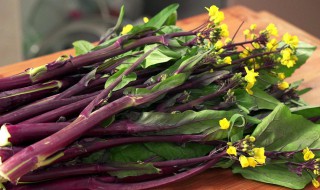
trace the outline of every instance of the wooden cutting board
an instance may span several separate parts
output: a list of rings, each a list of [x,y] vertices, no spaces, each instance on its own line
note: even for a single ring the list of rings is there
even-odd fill
[[[258,25],[257,30],[263,29],[270,23],[276,24],[279,30],[279,36],[281,36],[287,32],[298,36],[300,40],[316,46],[320,48],[320,40],[295,26],[267,12],[255,12],[244,7],[240,6],[234,6],[224,10],[225,16],[225,23],[228,24],[231,37],[244,20],[244,24],[240,31],[239,35],[236,36],[235,40],[243,40],[242,31],[254,23]],[[164,190],[183,189],[187,190],[191,189],[196,190],[221,190],[225,189],[242,190],[264,190],[287,189],[280,187],[257,182],[244,179],[239,175],[232,174],[231,170],[211,169],[201,174],[193,177],[187,180],[168,185],[158,189]],[[313,88],[313,90],[302,96],[305,101],[312,105],[320,105],[320,49],[317,49],[307,63],[297,70],[295,74],[286,81],[293,82],[303,78],[304,80],[301,86],[304,88],[309,87]],[[12,75],[21,72],[27,68],[42,65],[51,62],[63,54],[74,55],[74,50],[65,50],[59,52],[6,66],[0,68],[0,77]],[[207,17],[207,13],[182,20],[178,22],[179,26],[186,30],[192,29],[206,21]],[[313,189],[312,185],[308,185],[307,189]]]

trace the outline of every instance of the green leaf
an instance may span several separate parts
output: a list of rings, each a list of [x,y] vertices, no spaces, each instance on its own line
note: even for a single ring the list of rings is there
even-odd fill
[[[240,109],[241,109],[248,113],[253,110],[267,109],[270,110],[274,109],[280,102],[266,92],[260,89],[260,88],[255,87],[251,90],[253,90],[253,95],[249,95],[245,90],[241,89],[239,89],[235,90],[234,94],[236,97],[236,102]]]
[[[123,178],[131,176],[137,176],[149,174],[156,174],[162,171],[152,165],[151,163],[125,163],[127,164],[121,163],[121,165],[116,165],[117,168],[121,168],[117,171],[111,171],[107,172],[112,176],[116,176],[118,178]],[[127,168],[129,169],[126,169]]]
[[[156,158],[156,159],[152,161],[160,161],[165,159],[160,157],[159,157],[153,152],[149,151],[145,145],[141,143],[136,143],[138,144],[132,144],[124,145],[112,148],[108,150],[109,160],[113,162],[139,162],[144,161],[151,158]]]
[[[268,151],[296,151],[301,150],[307,147],[312,148],[320,148],[320,125],[312,123],[312,122],[300,115],[294,114],[291,113],[288,107],[283,104],[279,104],[268,116],[264,118],[260,124],[256,127],[252,135],[256,137],[255,145],[258,147],[264,147]]]
[[[175,25],[177,20],[178,15],[177,12],[178,11],[174,11],[167,19],[164,25],[169,25],[167,26],[174,25]]]
[[[204,156],[210,152],[213,148],[213,146],[206,145],[195,143],[186,143],[186,144],[182,146],[177,144],[169,143],[163,143],[152,142],[148,143],[145,143],[145,145],[150,151],[155,153],[157,155],[167,160],[174,160],[179,159],[194,158]]]
[[[298,176],[298,175],[288,170],[288,166],[287,166],[283,164],[271,164],[269,165],[261,166],[253,168],[242,168],[239,166],[234,167],[233,169],[233,173],[237,173],[241,174],[245,178],[249,179],[266,183],[278,185],[286,187],[293,189],[302,189],[311,181],[311,177],[307,174],[304,171],[302,176]]]
[[[123,76],[121,82],[112,90],[114,91],[118,90],[122,88],[132,81],[135,81],[137,77],[135,73],[131,73],[127,75],[125,75]],[[106,88],[116,80],[126,69],[127,68],[124,68],[120,70],[108,78],[108,79],[105,84],[105,88]]]
[[[303,116],[304,117],[308,119],[308,118],[319,117],[320,115],[320,106],[302,106],[304,107],[300,107],[292,108],[290,109],[292,113]]]
[[[303,42],[299,42],[299,44],[297,48],[297,52],[296,54],[298,58],[298,60],[294,66],[290,68],[285,67],[287,66],[282,65],[281,64],[277,70],[277,72],[282,72],[284,73],[286,77],[290,77],[294,72],[295,70],[303,65],[312,54],[315,51],[316,47],[309,44]]]
[[[169,17],[171,21],[174,20],[170,17],[172,17],[172,14],[174,14],[178,8],[180,6],[177,4],[172,4],[162,10],[156,15],[152,18],[144,25],[147,27],[156,27],[154,28],[158,29],[162,26],[167,22],[167,21]],[[169,20],[168,22],[170,22]]]
[[[155,50],[146,58],[144,63],[142,65],[143,68],[147,68],[147,67],[161,63],[168,62],[169,60],[176,59],[180,58],[181,54],[178,53],[167,48],[163,46],[161,46]],[[145,53],[159,45],[156,44],[152,44],[154,45],[149,45],[145,46],[144,51]]]
[[[139,95],[146,95],[151,93],[155,93],[155,92],[174,88],[184,83],[186,80],[188,76],[188,74],[182,73],[180,74],[174,75],[167,78],[163,80],[156,85],[151,89],[145,88],[137,88],[129,87],[125,89],[124,94],[129,94],[138,96]]]
[[[73,45],[75,50],[76,56],[88,53],[89,52],[94,48],[94,45],[87,41],[82,40],[78,40],[80,41],[73,42]]]

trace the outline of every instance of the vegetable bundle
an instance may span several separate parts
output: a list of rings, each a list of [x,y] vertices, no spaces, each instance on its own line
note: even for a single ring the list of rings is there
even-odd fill
[[[175,25],[177,4],[173,4],[164,9],[151,19],[146,19],[144,24],[134,26],[126,25],[119,34],[124,12],[122,7],[117,24],[104,35],[97,46],[84,41],[74,42],[77,57],[63,56],[50,63],[36,68],[31,68],[20,74],[0,79],[0,122],[2,126],[0,130],[0,178],[3,188],[16,189],[149,189],[191,177],[213,167],[232,168],[234,173],[240,173],[246,178],[296,189],[300,189],[312,181],[314,186],[318,188],[319,182],[315,179],[320,175],[317,154],[320,149],[320,107],[310,107],[298,97],[310,89],[298,89],[299,82],[289,84],[283,80],[290,75],[306,61],[316,47],[298,41],[298,37],[286,33],[279,42],[275,37],[279,35],[276,26],[270,23],[263,31],[256,31],[256,25],[252,25],[243,32],[245,40],[237,43],[229,37],[228,25],[222,23],[225,15],[215,6],[208,7],[209,16],[208,21],[190,31],[183,31]]]

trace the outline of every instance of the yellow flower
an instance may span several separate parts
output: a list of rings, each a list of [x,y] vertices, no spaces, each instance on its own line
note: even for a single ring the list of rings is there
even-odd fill
[[[287,66],[288,68],[293,67],[296,63],[296,62],[298,59],[296,55],[293,55],[293,53],[292,49],[288,48],[283,49],[280,53],[282,56],[281,60],[281,64]]]
[[[278,84],[278,88],[281,90],[285,90],[285,89],[289,88],[290,85],[288,85],[290,84],[284,81]]]
[[[283,73],[278,73],[277,75],[280,80],[284,80],[285,78],[285,74]]]
[[[220,120],[219,119],[219,124],[221,129],[228,129],[230,126],[230,122],[226,119],[228,118],[224,118]]]
[[[278,30],[276,26],[272,23],[271,23],[266,27],[266,31],[269,32],[267,33],[273,36],[278,36]]]
[[[307,161],[314,158],[315,157],[314,153],[310,150],[309,149],[308,147],[302,150],[304,151],[302,152],[304,156],[304,160]]]
[[[243,31],[243,33],[245,37],[245,38],[249,38],[250,31],[251,30],[247,29]]]
[[[261,148],[253,148],[254,156],[254,157],[258,164],[265,164],[266,158],[265,153],[264,155],[265,151],[263,147]]]
[[[248,158],[243,155],[242,154],[239,158],[239,161],[243,169],[244,168],[249,166],[249,163]]]
[[[225,44],[228,44],[233,41],[232,40],[231,38],[226,38],[225,40]]]
[[[256,140],[254,136],[250,136],[249,139],[250,142],[254,142]]]
[[[272,39],[266,44],[267,50],[271,51],[275,51],[277,49],[278,45],[278,43],[276,39]]]
[[[244,49],[242,52],[242,53],[239,54],[240,59],[241,58],[245,58],[249,56],[250,55],[250,51],[248,49]]]
[[[218,50],[222,48],[223,44],[221,40],[218,40],[214,45],[215,49]]]
[[[246,91],[249,95],[253,95],[253,91],[251,90],[254,85],[253,83],[248,83],[245,89]]]
[[[127,34],[132,30],[133,26],[134,25],[129,24],[125,26],[124,26],[121,33],[123,35]]]
[[[224,13],[218,10],[220,9],[214,5],[213,5],[211,6],[209,7],[211,8],[204,7],[208,10],[209,14],[208,12],[210,19],[211,22],[212,20],[215,24],[219,24],[222,21],[224,20]]]
[[[254,167],[258,164],[257,163],[254,157],[249,157],[247,158],[248,160],[249,166]]]
[[[144,23],[148,23],[149,22],[149,18],[147,17],[143,17],[143,19]]]
[[[292,36],[288,33],[285,33],[282,38],[282,40],[292,48],[296,48],[298,46],[299,40],[297,36]]]
[[[250,29],[251,31],[252,29],[252,31],[256,29],[257,25],[255,24],[251,24]]]
[[[236,148],[233,146],[229,146],[227,150],[226,151],[227,154],[237,156]]]
[[[252,45],[254,48],[259,49],[260,48],[260,44],[256,42],[253,42]]]
[[[226,24],[222,24],[220,27],[221,31],[220,32],[220,36],[224,37],[228,37],[229,36],[229,32],[228,27]]]
[[[250,83],[254,84],[256,81],[256,77],[260,75],[259,74],[258,72],[254,72],[254,69],[249,70],[248,67],[245,67],[246,75],[244,79],[249,83]]]
[[[318,179],[312,179],[312,183],[315,188],[319,188],[320,185],[318,181],[316,180]]]
[[[223,63],[228,64],[232,64],[232,60],[230,56],[228,56],[223,59]]]

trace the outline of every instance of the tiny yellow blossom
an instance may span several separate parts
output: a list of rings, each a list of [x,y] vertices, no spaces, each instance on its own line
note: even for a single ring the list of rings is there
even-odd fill
[[[240,59],[241,58],[245,58],[249,56],[250,55],[250,51],[248,49],[244,49],[242,52],[242,53],[239,54]]]
[[[248,159],[249,166],[254,167],[258,164],[257,163],[255,159],[256,158],[250,157],[246,158]]]
[[[149,18],[147,17],[143,17],[143,19],[144,23],[148,23],[149,22]]]
[[[275,51],[277,49],[278,45],[278,43],[276,39],[272,39],[266,44],[267,50],[271,51]]]
[[[228,56],[223,59],[223,63],[228,64],[232,64],[232,60],[230,56]]]
[[[250,31],[251,30],[247,29],[243,31],[243,33],[245,37],[245,38],[249,38]]]
[[[249,163],[248,158],[243,155],[242,154],[239,158],[239,161],[243,169],[244,168],[249,166]]]
[[[229,146],[227,150],[226,151],[227,154],[237,156],[237,152],[235,147],[233,146]]]
[[[219,124],[221,129],[228,129],[230,126],[230,121],[227,120],[227,118],[222,118],[224,119],[219,120]]]
[[[302,150],[304,151],[302,152],[304,157],[304,160],[307,161],[314,158],[315,157],[314,153],[310,150],[309,149],[308,147]]]
[[[258,72],[254,72],[254,69],[249,70],[248,67],[245,67],[246,75],[244,79],[249,83],[250,83],[254,84],[256,81],[256,77],[260,75],[259,74]]]
[[[211,6],[209,7],[211,8],[204,7],[208,10],[209,14],[208,12],[210,19],[211,22],[212,20],[215,24],[219,24],[222,21],[224,20],[224,13],[220,11],[219,12],[219,8],[217,6],[213,5]]]
[[[320,184],[319,183],[316,179],[312,179],[312,183],[315,188],[319,188]]]
[[[253,148],[254,156],[254,157],[258,164],[265,164],[266,158],[265,154],[263,153],[265,153],[265,149],[263,147],[261,148]]]
[[[282,81],[284,82],[282,82],[278,84],[278,88],[281,90],[285,90],[286,89],[290,87],[288,86],[290,86],[288,82]]]
[[[253,95],[253,91],[251,90],[253,86],[253,84],[252,83],[248,83],[245,89],[246,91],[249,95]]]
[[[281,60],[281,64],[287,66],[288,68],[293,67],[296,63],[296,62],[298,59],[296,55],[294,55],[292,49],[288,48],[283,49],[280,53],[282,56]]]
[[[260,48],[260,44],[256,42],[253,42],[252,45],[254,48],[259,49]]]
[[[256,29],[257,25],[255,24],[251,24],[250,27],[251,32],[252,31]]]
[[[221,40],[218,40],[214,45],[215,49],[218,50],[222,48],[223,44]]]
[[[121,33],[123,35],[127,34],[132,30],[133,26],[134,25],[129,24],[125,26],[124,26]]]
[[[272,23],[271,23],[266,27],[266,31],[269,32],[267,33],[273,36],[278,36],[278,30],[276,26]]]
[[[285,74],[281,72],[282,73],[278,73],[277,75],[280,80],[284,80],[285,78]]]
[[[298,46],[299,40],[297,36],[292,36],[288,33],[285,33],[282,38],[282,40],[292,48],[296,48]]]
[[[232,42],[232,39],[230,38],[226,38],[225,40],[225,44],[228,44]]]
[[[226,24],[222,24],[220,27],[221,31],[220,32],[220,36],[223,37],[228,37],[229,36],[229,32],[228,27]]]
[[[256,140],[254,136],[250,136],[249,139],[250,142],[254,142]]]

